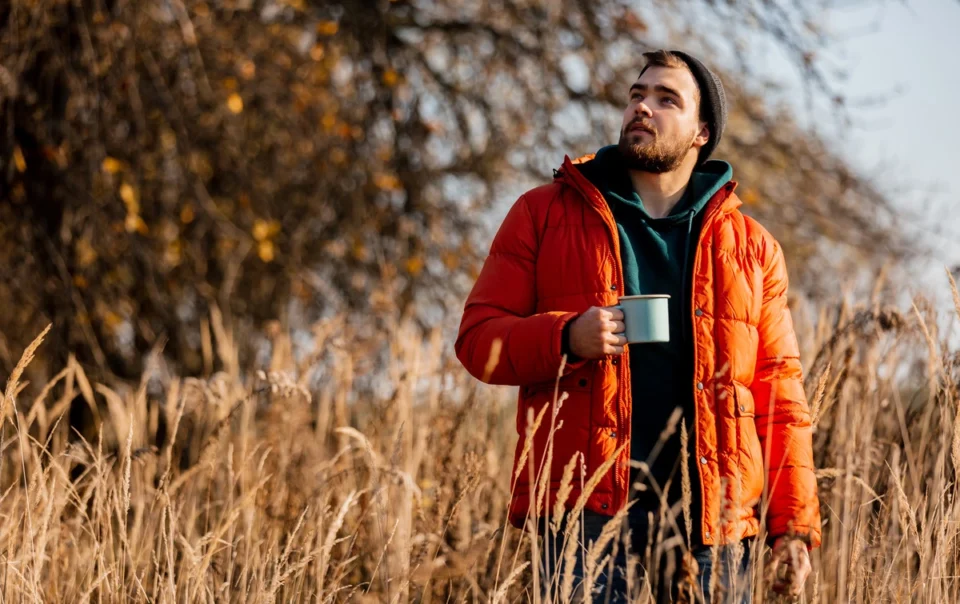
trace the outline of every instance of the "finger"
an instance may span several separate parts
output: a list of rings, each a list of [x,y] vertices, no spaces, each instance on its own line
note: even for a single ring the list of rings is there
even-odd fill
[[[604,337],[605,339],[605,343],[611,346],[620,347],[621,348],[627,344],[627,340],[626,336],[622,334],[618,334],[606,333]]]
[[[774,561],[772,589],[779,594],[786,594],[792,589],[793,579],[793,574],[786,560],[779,556]]]
[[[614,307],[608,307],[605,309],[608,313],[607,319],[611,319],[617,321],[621,321],[625,318],[622,310]]]
[[[785,571],[785,567],[781,561],[775,561],[773,571],[773,586],[775,590],[783,590],[787,585],[787,581],[788,577]]]
[[[612,333],[621,333],[627,330],[627,326],[625,325],[623,321],[605,321],[603,325],[603,329]]]
[[[807,559],[802,559],[799,567],[794,574],[794,591],[795,595],[799,595],[803,590],[806,581],[811,571],[811,565]]]
[[[604,354],[609,355],[622,355],[625,347],[617,345],[605,344],[604,347]]]

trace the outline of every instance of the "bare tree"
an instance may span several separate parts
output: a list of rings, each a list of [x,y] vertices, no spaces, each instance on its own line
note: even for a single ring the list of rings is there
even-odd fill
[[[821,7],[793,2],[669,2],[652,12],[620,0],[425,0],[313,2],[302,0],[75,0],[13,0],[0,10],[0,305],[0,363],[9,369],[19,348],[46,323],[53,321],[51,359],[76,351],[81,362],[101,372],[131,377],[139,373],[142,354],[167,337],[166,353],[186,372],[202,371],[202,323],[216,305],[240,332],[258,331],[270,320],[304,323],[345,307],[377,321],[402,312],[430,320],[457,306],[486,247],[485,217],[492,205],[532,183],[546,180],[565,154],[587,153],[614,140],[621,107],[641,53],[668,30],[678,42],[704,9],[722,24],[739,20],[781,43],[802,69],[815,95],[835,95],[815,56],[824,41],[813,24]],[[816,137],[797,126],[787,110],[768,107],[747,70],[724,73],[732,101],[730,126],[717,155],[732,160],[747,209],[770,224],[787,247],[800,286],[815,292],[817,269],[826,258],[876,264],[910,249],[897,230],[889,201]]]

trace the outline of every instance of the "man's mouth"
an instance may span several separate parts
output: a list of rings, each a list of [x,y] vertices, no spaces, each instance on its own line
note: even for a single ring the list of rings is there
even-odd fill
[[[650,128],[642,124],[637,123],[633,125],[628,128],[628,132],[643,131],[655,136],[655,132]]]

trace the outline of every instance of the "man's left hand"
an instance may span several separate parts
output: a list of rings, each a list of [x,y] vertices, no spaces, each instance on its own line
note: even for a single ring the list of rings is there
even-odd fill
[[[797,596],[802,594],[805,582],[811,571],[811,565],[809,552],[805,543],[801,540],[794,537],[781,537],[776,539],[773,548],[772,568],[774,578],[773,589],[776,593]]]

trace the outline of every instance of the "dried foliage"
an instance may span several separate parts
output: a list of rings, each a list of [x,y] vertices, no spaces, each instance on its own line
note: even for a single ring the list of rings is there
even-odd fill
[[[389,380],[373,386],[365,339],[341,319],[316,325],[313,358],[298,363],[279,353],[265,373],[234,365],[231,333],[213,330],[220,363],[233,369],[202,379],[145,374],[140,387],[90,382],[79,364],[71,363],[36,397],[26,397],[19,382],[29,361],[46,345],[42,334],[25,352],[0,401],[0,499],[3,600],[35,602],[229,602],[536,601],[535,586],[551,594],[549,601],[566,601],[581,588],[566,571],[576,547],[584,547],[591,578],[609,559],[603,545],[622,546],[615,519],[596,546],[569,541],[559,569],[540,569],[530,533],[506,525],[516,434],[511,390],[477,385],[444,348],[437,332],[424,341],[413,323],[395,325],[385,333],[391,347]],[[871,303],[823,309],[815,323],[800,326],[809,395],[818,405],[815,448],[823,519],[823,547],[815,551],[806,602],[957,601],[960,554],[958,468],[960,354],[939,338],[926,303],[918,299],[910,311]],[[67,425],[65,408],[76,396],[103,403],[105,411],[91,438],[83,441]],[[735,590],[750,590],[758,601],[773,601],[763,550],[753,561],[748,582]],[[538,427],[561,439],[566,428],[550,419],[565,396],[561,391],[538,411]],[[637,572],[631,581],[632,601],[649,602],[654,586]],[[560,489],[584,483],[587,495],[596,481],[572,463]],[[646,551],[630,556],[656,568],[657,541]],[[578,521],[548,529],[578,535]],[[545,486],[525,465],[518,478]],[[273,350],[286,351],[289,334],[280,332]]]

